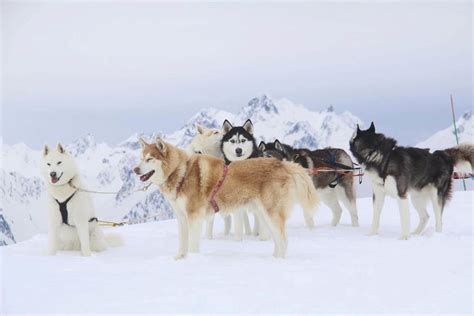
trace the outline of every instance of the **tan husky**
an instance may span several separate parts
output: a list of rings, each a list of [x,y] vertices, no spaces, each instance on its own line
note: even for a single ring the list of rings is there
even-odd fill
[[[293,207],[297,203],[301,205],[307,218],[312,218],[318,204],[319,200],[311,179],[303,168],[296,164],[289,162],[283,162],[275,159],[259,158],[235,162],[226,167],[223,160],[206,155],[189,155],[184,151],[164,142],[161,138],[157,138],[156,143],[148,144],[141,139],[142,151],[141,160],[138,166],[134,168],[135,173],[140,176],[141,182],[150,180],[159,187],[174,209],[178,220],[179,236],[179,248],[176,259],[185,258],[188,252],[188,243],[190,252],[198,252],[202,222],[207,215],[211,215],[215,212],[230,213],[244,208],[254,210],[260,221],[269,227],[275,244],[274,257],[284,257],[286,253],[287,243],[285,228],[285,223]]]

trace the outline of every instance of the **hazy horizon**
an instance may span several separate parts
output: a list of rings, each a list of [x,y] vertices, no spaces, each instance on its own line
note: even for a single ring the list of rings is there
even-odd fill
[[[2,2],[2,139],[7,144],[23,142],[34,148],[59,141],[68,142],[91,133],[100,142],[115,144],[137,132],[161,131],[168,133],[178,129],[200,109],[210,107],[220,108],[235,113],[252,98],[265,93],[276,99],[286,98],[313,110],[322,110],[333,104],[338,114],[347,110],[367,123],[374,120],[385,133],[398,139],[401,144],[414,145],[451,124],[449,95],[454,94],[457,117],[472,109],[472,6],[471,2],[326,3],[160,3],[70,2],[24,3]]]

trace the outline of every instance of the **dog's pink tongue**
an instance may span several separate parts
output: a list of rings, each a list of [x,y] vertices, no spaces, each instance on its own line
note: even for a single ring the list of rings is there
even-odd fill
[[[140,176],[140,180],[142,181],[146,181],[148,174],[143,174],[145,175]]]
[[[57,183],[59,179],[55,177],[51,179],[52,181],[52,183]]]

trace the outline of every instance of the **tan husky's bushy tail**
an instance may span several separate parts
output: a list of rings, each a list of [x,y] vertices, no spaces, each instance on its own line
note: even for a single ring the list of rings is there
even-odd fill
[[[312,219],[316,211],[319,204],[319,197],[317,193],[311,178],[305,169],[299,165],[295,163],[289,162],[284,162],[285,167],[288,173],[292,176],[294,184],[294,189],[295,197],[298,203],[302,206],[305,216],[306,224],[309,228],[313,228],[314,224]]]

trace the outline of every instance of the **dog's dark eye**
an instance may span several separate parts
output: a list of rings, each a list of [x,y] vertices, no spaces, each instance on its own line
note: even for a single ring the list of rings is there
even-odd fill
[[[230,142],[234,144],[235,142],[235,140],[230,140]]]
[[[149,158],[145,160],[147,161],[145,162],[149,162],[154,158]]]
[[[202,154],[202,152],[201,151],[197,151],[194,153],[198,154]]]
[[[56,163],[58,164],[56,165],[59,165],[63,162],[60,161]]]
[[[247,141],[244,139],[242,139],[241,142],[244,143]]]
[[[51,166],[51,164],[49,163],[46,164],[49,166]]]

